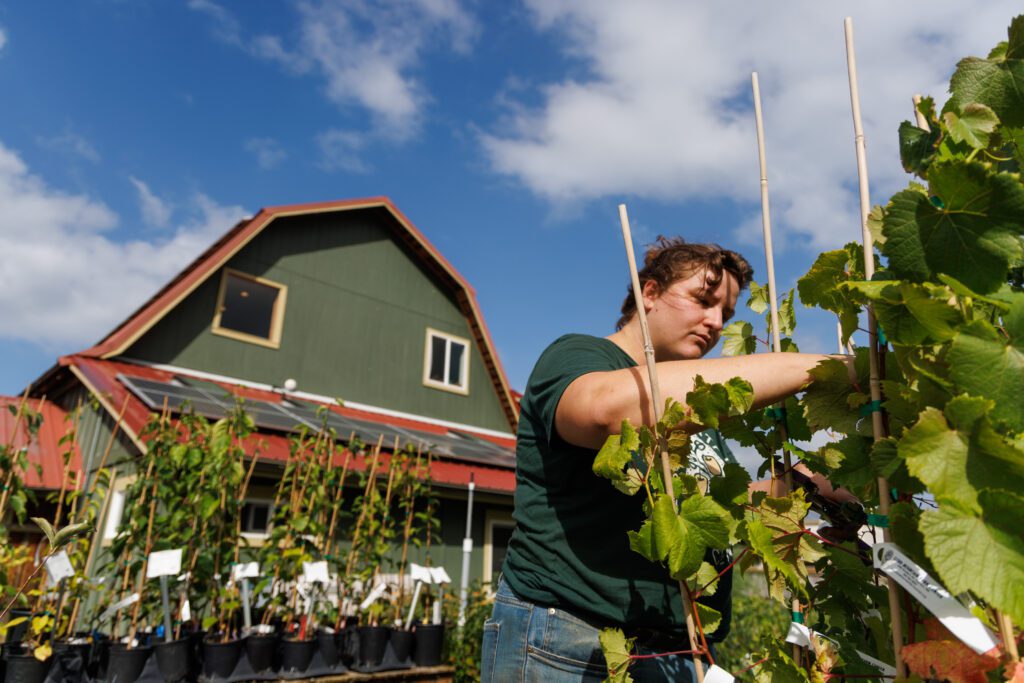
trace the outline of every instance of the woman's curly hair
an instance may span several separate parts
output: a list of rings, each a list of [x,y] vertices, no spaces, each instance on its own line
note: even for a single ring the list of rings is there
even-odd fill
[[[641,288],[649,281],[654,281],[661,293],[676,281],[690,277],[702,269],[707,275],[705,283],[716,287],[726,271],[737,279],[741,290],[747,287],[753,275],[753,269],[745,258],[739,254],[715,244],[689,243],[680,237],[668,238],[659,235],[654,244],[649,246],[644,257],[644,267],[638,272]],[[617,330],[626,325],[637,312],[631,285],[621,308],[621,316],[616,325]]]

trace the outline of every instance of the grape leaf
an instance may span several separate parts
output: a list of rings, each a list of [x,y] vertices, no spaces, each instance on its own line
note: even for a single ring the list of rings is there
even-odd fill
[[[786,336],[792,335],[796,326],[796,322],[794,306],[794,301],[795,289],[790,289],[787,295],[780,301],[778,306],[779,328],[780,334]]]
[[[998,658],[978,654],[947,632],[947,638],[939,639],[931,639],[918,643],[907,644],[901,649],[902,656],[910,671],[927,679],[947,680],[951,683],[987,683],[988,679],[986,672],[994,670],[1000,663]],[[934,620],[928,619],[926,623]]]
[[[691,421],[712,428],[718,428],[721,418],[743,414],[749,410],[754,398],[752,385],[742,378],[734,377],[722,384],[709,384],[699,375],[695,377],[694,389],[686,394],[686,403],[691,411]]]
[[[749,322],[740,320],[731,323],[723,329],[721,337],[723,341],[722,355],[727,356],[747,355],[752,354],[756,351],[757,340],[753,332],[753,325]]]
[[[782,580],[789,584],[790,588],[802,595],[807,596],[807,573],[806,564],[815,562],[825,556],[820,544],[804,532],[802,522],[811,506],[802,498],[802,492],[797,491],[786,497],[775,498],[767,496],[760,501],[758,509],[759,517],[748,519],[746,523],[746,537],[752,550],[764,560],[770,593],[778,600],[783,601]]]
[[[849,373],[845,362],[834,359],[828,359],[820,363],[809,372],[814,381],[805,392],[802,402],[806,421],[811,430],[829,429],[846,434],[861,433],[867,435],[871,429],[870,420],[863,420],[858,410],[851,409],[850,397],[860,397],[864,403],[870,398],[858,391],[851,385]],[[868,387],[868,367],[867,348],[858,349],[855,363],[859,386]]]
[[[666,561],[672,578],[685,579],[698,570],[708,547],[721,549],[727,546],[729,538],[728,513],[709,497],[696,495],[684,500],[676,513],[670,496],[664,495],[656,499],[651,517],[653,527],[650,535],[652,553],[658,560]]]
[[[817,306],[835,313],[839,316],[845,342],[857,328],[860,309],[838,286],[842,283],[852,280],[863,280],[863,256],[857,257],[856,253],[857,245],[851,242],[843,249],[825,252],[818,256],[811,268],[797,283],[797,288],[801,302],[806,306]]]
[[[999,124],[999,120],[995,113],[987,105],[976,103],[971,103],[963,106],[959,115],[951,111],[944,112],[943,118],[951,138],[957,142],[963,142],[976,149],[983,149],[988,146],[991,135]]]
[[[923,178],[928,168],[935,156],[939,141],[942,137],[942,133],[938,126],[932,126],[930,131],[926,131],[920,128],[914,123],[903,121],[899,127],[899,146],[901,163],[906,171],[917,175]]]
[[[592,468],[594,474],[609,479],[616,489],[628,495],[634,495],[642,486],[642,475],[636,465],[637,452],[640,447],[639,434],[625,419],[622,423],[622,433],[618,435],[610,435],[596,456]]]
[[[797,664],[786,651],[790,646],[779,642],[771,642],[764,654],[766,658],[755,670],[754,680],[758,683],[810,683],[807,673],[802,666]]]
[[[995,419],[1004,421],[1016,432],[1024,431],[1024,412],[1020,408],[1019,402],[1024,393],[1024,332],[1019,325],[1008,326],[1006,331],[1010,338],[1003,338],[995,328],[983,321],[973,321],[965,326],[954,339],[948,357],[950,368],[950,376],[956,384],[972,395],[988,398],[994,401],[992,414]],[[1019,304],[1013,308],[1019,313],[1024,310],[1024,305]]]
[[[698,615],[702,629],[705,634],[712,634],[717,630],[721,622],[722,616],[721,612],[700,602],[694,602]]]
[[[693,582],[691,582],[691,590],[695,592],[700,589],[701,595],[710,596],[714,595],[718,587],[718,572],[713,565],[707,562],[702,562]]]
[[[712,478],[709,483],[709,493],[714,500],[726,509],[747,503],[749,498],[748,490],[751,480],[750,476],[746,469],[736,463],[725,463],[723,475]]]
[[[1005,491],[982,490],[978,494],[981,515],[977,516],[950,506],[923,513],[920,524],[927,553],[947,589],[954,594],[971,591],[996,608],[1002,610],[1018,623],[1024,622],[1024,540],[1020,532],[1021,521],[1024,517],[1024,497]]]
[[[891,505],[889,516],[889,526],[891,538],[904,552],[920,566],[934,576],[938,575],[925,551],[924,538],[919,528],[919,522],[922,511],[912,503],[904,502],[896,502]]]
[[[626,638],[622,630],[617,628],[604,628],[599,633],[599,640],[604,654],[609,676],[604,680],[610,683],[632,683],[633,679],[628,672],[628,668],[631,662],[630,656],[635,638]]]
[[[770,307],[769,298],[769,293],[767,285],[763,286],[752,280],[749,285],[750,295],[747,302],[747,306],[756,313],[760,314],[765,312]]]
[[[1022,249],[1018,236],[1024,229],[1024,188],[1013,175],[1005,173],[992,173],[980,162],[944,161],[933,164],[929,171],[929,192],[939,199],[939,208],[925,193],[915,190],[905,190],[894,195],[887,209],[883,230],[886,238],[881,252],[889,258],[889,267],[897,277],[922,283],[936,273],[948,273],[982,294],[994,291],[1004,283],[1009,264],[1021,259]]]
[[[951,98],[947,103],[946,110],[965,103],[982,103],[991,107],[1002,122],[1009,126],[1024,126],[1024,61],[1019,47],[1022,17],[1018,16],[1012,22],[1009,30],[1010,40],[1004,53],[996,51],[987,59],[971,57],[961,60],[950,81]]]

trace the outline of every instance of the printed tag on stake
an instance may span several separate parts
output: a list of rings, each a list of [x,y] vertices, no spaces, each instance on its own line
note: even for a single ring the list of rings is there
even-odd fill
[[[716,665],[712,665],[705,673],[704,679],[705,683],[731,683],[736,680],[729,672]]]
[[[247,563],[233,564],[231,574],[232,581],[237,581],[244,578],[257,578],[260,574],[259,562],[251,562]]]
[[[937,581],[908,557],[894,543],[880,543],[873,547],[874,566],[896,581],[938,618],[945,627],[978,654],[984,654],[999,646],[993,634],[978,618],[974,616]]]
[[[133,593],[130,596],[112,604],[100,615],[99,620],[102,621],[107,619],[118,611],[135,603],[140,599],[140,593]]]
[[[51,585],[56,585],[63,579],[72,577],[75,573],[66,550],[61,550],[46,560],[45,568]]]
[[[150,553],[147,565],[146,578],[150,579],[162,576],[178,576],[181,572],[182,548],[175,549],[159,551]]]
[[[383,595],[386,589],[386,584],[382,583],[378,583],[375,587],[359,606],[360,611],[366,610],[374,602]]]
[[[330,581],[327,563],[326,561],[319,561],[315,562],[303,562],[303,577],[305,581],[311,584],[316,583],[328,584]]]
[[[183,603],[181,608],[180,617],[183,622],[186,622],[191,620],[190,602],[187,598]]]

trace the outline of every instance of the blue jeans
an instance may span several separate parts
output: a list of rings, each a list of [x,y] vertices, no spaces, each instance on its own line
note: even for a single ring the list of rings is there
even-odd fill
[[[571,683],[585,682],[600,683],[608,674],[599,639],[599,629],[565,611],[535,605],[517,596],[502,579],[498,585],[492,617],[484,623],[481,668],[481,683]],[[675,655],[634,661],[628,670],[636,682],[643,683],[650,681],[680,681],[690,683],[696,680],[692,659],[686,656]],[[637,654],[654,654],[649,650],[639,648]]]

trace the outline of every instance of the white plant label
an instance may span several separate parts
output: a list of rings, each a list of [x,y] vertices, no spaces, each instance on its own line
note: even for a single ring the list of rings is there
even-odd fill
[[[159,551],[150,553],[148,560],[147,567],[146,578],[150,579],[162,576],[178,576],[181,572],[181,565],[183,548]]]
[[[974,616],[937,581],[908,557],[894,543],[880,543],[873,547],[874,566],[896,581],[936,616],[946,628],[977,653],[984,654],[998,646],[995,636],[978,618]]]
[[[433,582],[433,578],[429,569],[426,567],[421,566],[414,563],[410,563],[409,568],[410,576],[413,581],[418,581],[429,584]]]
[[[248,563],[242,563],[233,565],[231,573],[231,577],[232,581],[238,581],[247,578],[257,578],[260,574],[259,562],[250,562]]]
[[[306,582],[311,584],[315,583],[328,584],[330,583],[327,561],[318,561],[316,562],[303,562],[303,577]]]
[[[47,559],[45,567],[50,583],[54,585],[58,584],[61,580],[74,576],[75,572],[71,564],[69,556],[65,550],[61,550]]]
[[[360,611],[366,610],[374,602],[382,596],[386,589],[386,584],[379,582],[359,606]]]
[[[191,615],[190,604],[187,598],[183,603],[181,608],[180,617],[182,621],[188,621],[191,619]]]
[[[110,605],[100,616],[100,621],[107,619],[118,611],[135,603],[140,599],[139,593],[134,593],[129,596],[121,600]]]
[[[443,567],[431,567],[429,570],[434,583],[439,584],[450,583],[451,579]]]
[[[463,544],[462,549],[464,553],[472,552],[473,548],[473,540],[470,538],[463,538]]]
[[[717,665],[713,665],[705,672],[704,679],[705,683],[732,683],[736,679],[728,672]]]
[[[795,622],[790,622],[789,630],[786,637],[785,642],[797,645],[801,647],[806,647],[810,646],[810,640],[812,632],[806,625]]]

